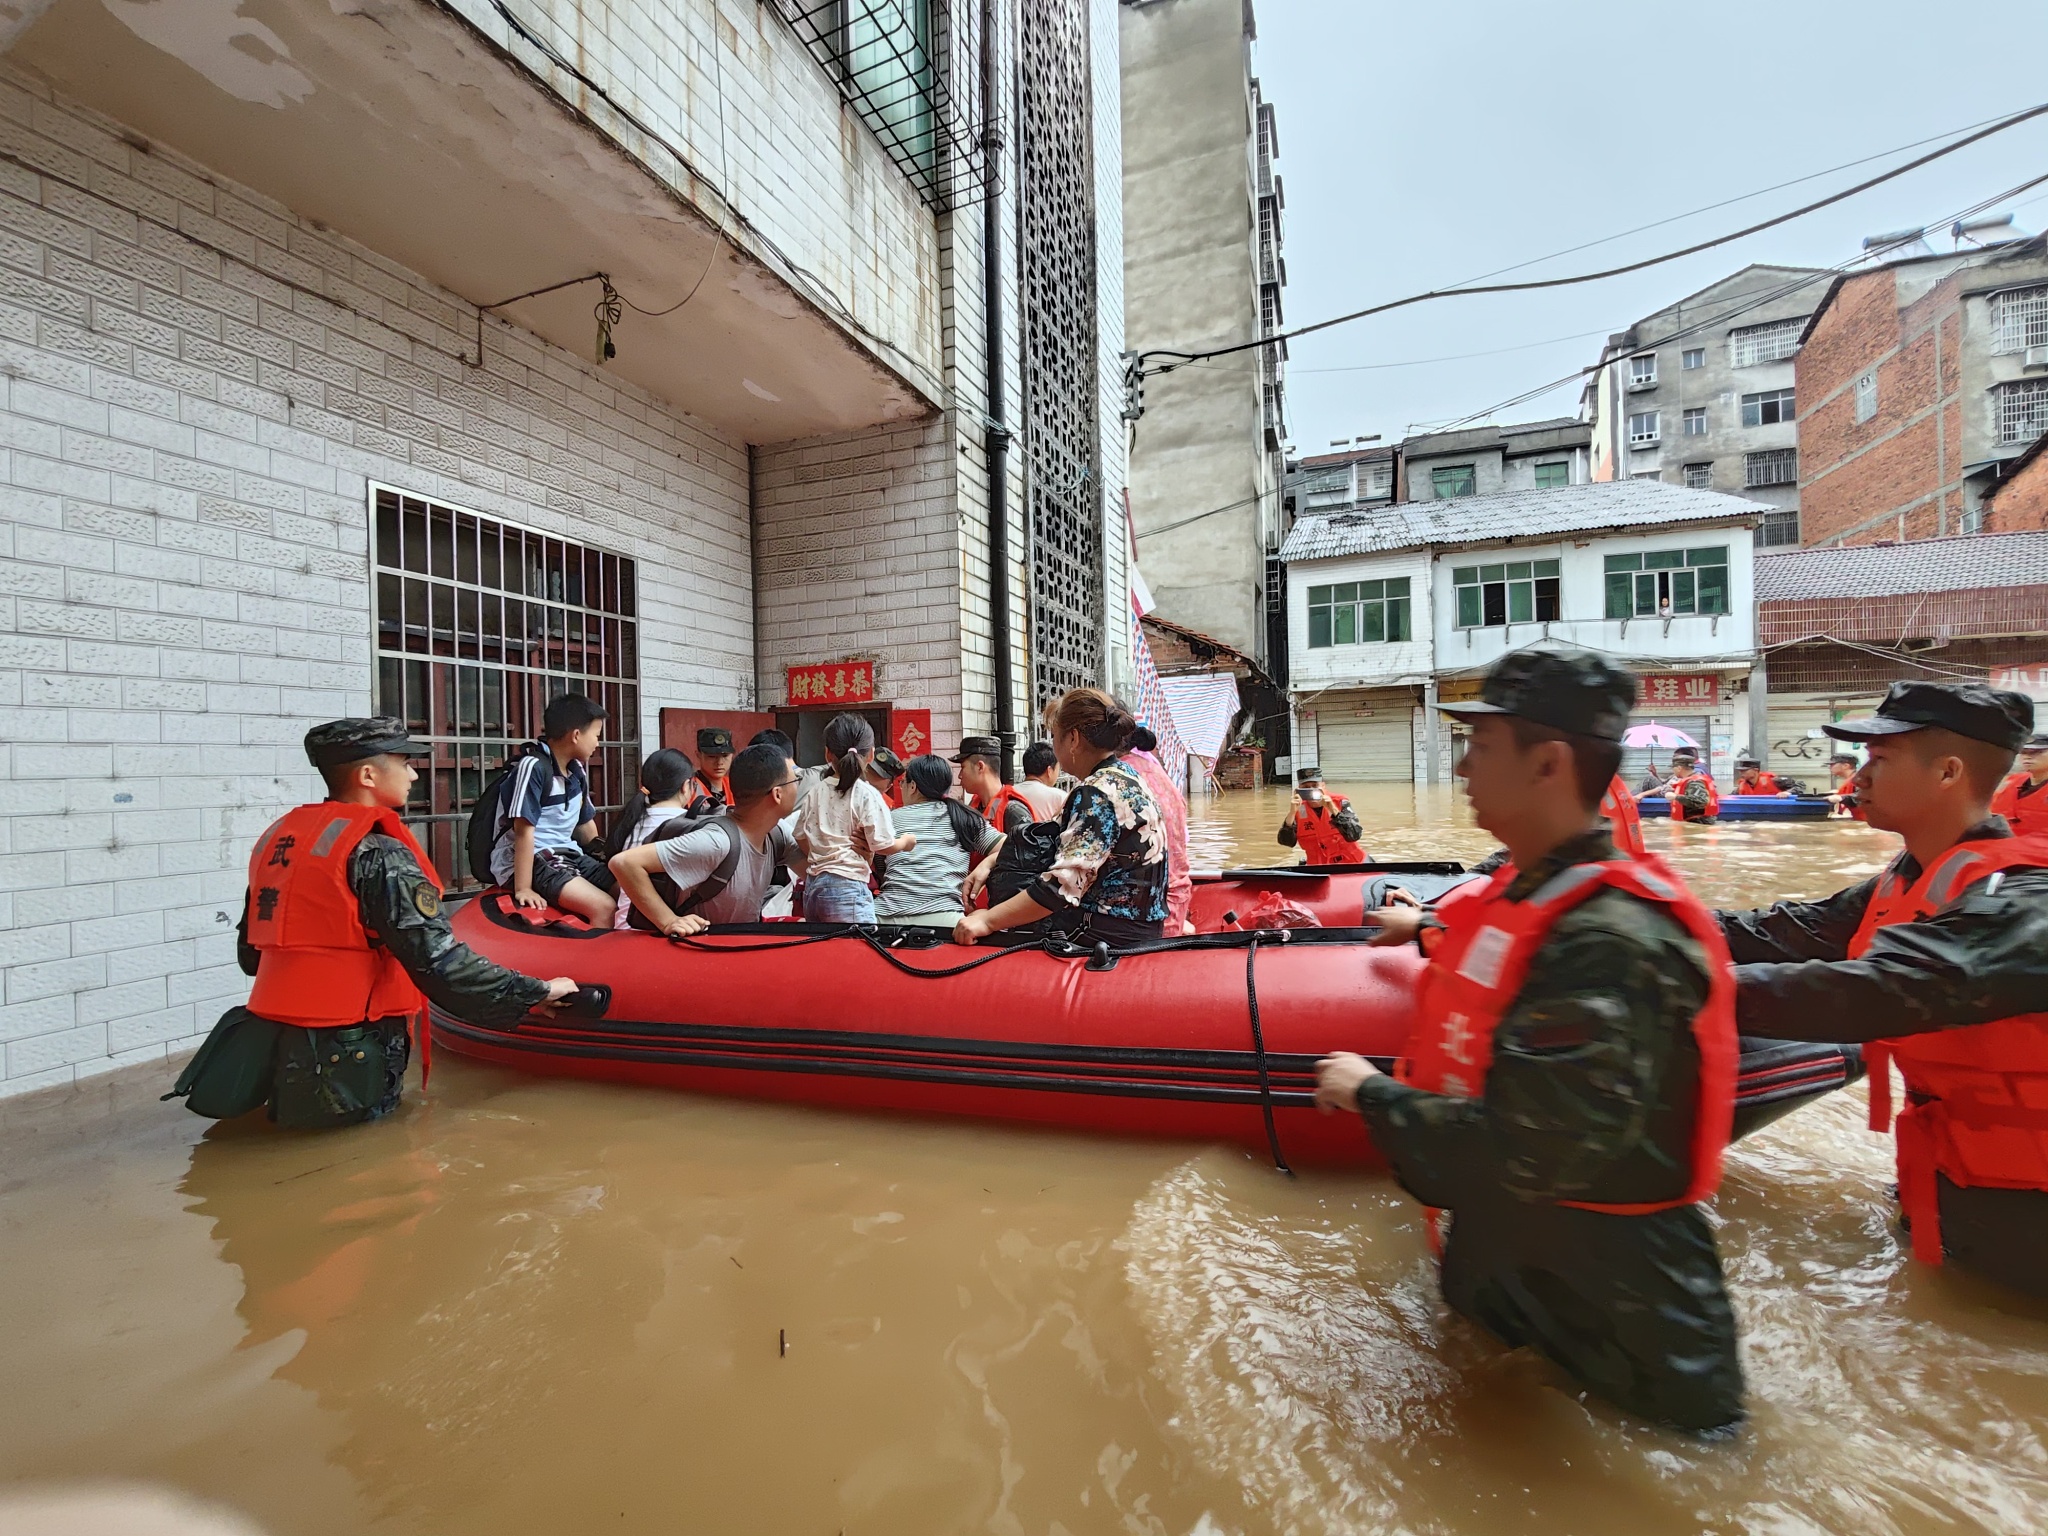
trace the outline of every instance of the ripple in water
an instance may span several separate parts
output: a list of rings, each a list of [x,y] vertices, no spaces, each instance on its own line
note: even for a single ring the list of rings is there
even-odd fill
[[[1156,1345],[1155,1373],[1180,1406],[1168,1428],[1207,1466],[1232,1469],[1248,1511],[1242,1529],[1298,1532],[1589,1533],[1699,1530],[1773,1536],[1977,1531],[2026,1536],[2048,1529],[2048,1310],[1908,1262],[1890,1225],[1890,1143],[1864,1130],[1858,1093],[1811,1107],[1735,1150],[1715,1216],[1742,1332],[1752,1420],[1733,1443],[1703,1444],[1648,1429],[1594,1402],[1579,1402],[1562,1376],[1526,1352],[1509,1352],[1440,1305],[1413,1205],[1389,1189],[1316,1181],[1277,1190],[1271,1173],[1218,1156],[1193,1159],[1159,1180],[1137,1208],[1124,1238],[1127,1280]]]

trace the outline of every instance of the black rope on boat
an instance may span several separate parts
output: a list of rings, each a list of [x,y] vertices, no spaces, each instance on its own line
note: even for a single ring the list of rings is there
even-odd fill
[[[1293,1173],[1284,1156],[1277,1133],[1266,1049],[1263,1037],[1256,986],[1255,967],[1262,933],[1254,933],[1248,946],[1246,978],[1250,1026],[1254,1044],[1261,1105],[1265,1128],[1275,1168],[1292,1178]],[[1285,942],[1288,930],[1280,931],[1281,942]]]
[[[856,927],[846,927],[804,937],[753,944],[709,944],[701,942],[693,936],[672,934],[667,936],[668,942],[674,945],[711,953],[744,953],[795,948],[859,934],[863,931]]]

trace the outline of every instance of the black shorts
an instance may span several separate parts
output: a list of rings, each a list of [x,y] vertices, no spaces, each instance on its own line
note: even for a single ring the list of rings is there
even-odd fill
[[[616,882],[606,865],[590,857],[579,848],[538,850],[534,855],[532,889],[552,905],[557,905],[560,894],[573,879],[582,878],[609,895],[616,895]]]

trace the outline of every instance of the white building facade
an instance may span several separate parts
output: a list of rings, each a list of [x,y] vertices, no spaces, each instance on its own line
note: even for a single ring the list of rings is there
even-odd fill
[[[1749,746],[1744,696],[1756,649],[1752,532],[1764,508],[1732,497],[1637,481],[1525,491],[1302,518],[1287,540],[1292,700],[1299,762],[1316,761],[1333,782],[1447,782],[1453,760],[1453,735],[1434,704],[1476,697],[1483,672],[1510,651],[1545,642],[1604,652],[1639,675],[1643,689],[1635,721],[1668,725],[1700,742],[1718,779],[1732,776],[1732,757]],[[1652,754],[1631,754],[1629,769],[1638,771]]]
[[[758,715],[789,708],[786,673],[809,662],[868,661],[875,706],[916,713],[940,742],[1003,725],[1027,736],[1036,697],[1070,681],[1128,678],[1116,362],[1121,347],[1116,19],[1112,0],[1063,0],[1031,10],[962,0],[851,0],[848,28],[820,32],[811,6],[522,0],[295,7],[274,16],[55,0],[0,11],[0,809],[0,1094],[186,1049],[247,987],[231,956],[249,842],[282,808],[320,793],[299,741],[320,719],[388,710],[433,744],[413,812],[446,878],[459,877],[456,831],[489,765],[565,687],[591,692],[612,712],[597,787],[616,803],[673,709]],[[1018,294],[1050,283],[1070,299],[1026,325]],[[992,538],[990,447],[1007,449],[1000,538]],[[984,303],[984,229],[999,239],[997,303]],[[989,338],[999,342],[1001,410],[989,391]]]

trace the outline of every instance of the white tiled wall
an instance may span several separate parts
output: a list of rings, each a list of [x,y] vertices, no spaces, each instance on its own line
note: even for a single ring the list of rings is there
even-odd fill
[[[186,1045],[246,986],[231,957],[248,843],[280,808],[316,793],[298,739],[318,719],[369,710],[372,634],[366,573],[367,483],[374,479],[636,557],[642,574],[644,734],[660,704],[731,705],[752,683],[746,452],[576,359],[501,324],[487,325],[484,367],[465,365],[450,296],[188,163],[132,149],[104,124],[6,73],[0,82],[0,589],[0,925],[2,1092],[49,1084]]]

